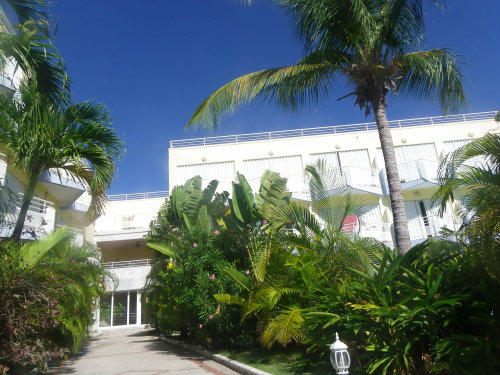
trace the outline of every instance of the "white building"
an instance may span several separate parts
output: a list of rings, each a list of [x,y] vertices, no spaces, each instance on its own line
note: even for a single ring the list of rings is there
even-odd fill
[[[31,203],[24,225],[22,239],[37,239],[63,225],[70,227],[75,236],[76,244],[82,244],[84,239],[85,215],[89,208],[91,198],[87,193],[87,187],[64,171],[51,169],[45,171],[39,176],[34,198]],[[14,167],[11,158],[0,143],[0,187],[3,193],[0,197],[4,199],[2,207],[10,206],[12,210],[4,210],[0,216],[0,237],[9,237],[12,233],[18,216],[20,200],[25,189],[28,177],[26,173]],[[15,60],[11,59],[0,61],[0,94],[15,98],[23,72],[19,69]],[[0,6],[0,33],[14,33],[11,25]],[[9,196],[8,191],[14,193]]]
[[[170,190],[196,175],[200,175],[205,185],[214,178],[220,181],[219,190],[231,191],[231,183],[239,172],[244,174],[254,190],[258,190],[261,175],[267,168],[288,179],[288,186],[294,200],[309,201],[308,176],[304,172],[305,166],[321,158],[333,166],[340,185],[332,186],[332,194],[336,194],[339,186],[348,188],[363,199],[365,212],[354,229],[362,236],[373,237],[393,246],[392,217],[383,160],[375,123],[365,123],[316,128],[171,141],[169,151],[169,172]],[[437,188],[437,169],[439,163],[447,153],[489,132],[498,132],[498,124],[493,120],[495,112],[392,121],[391,126],[402,185],[411,239],[415,244],[431,236],[436,236],[442,226],[456,230],[462,222],[450,213],[441,219],[436,209],[430,205],[430,198]],[[103,329],[145,325],[142,292],[153,261],[153,252],[144,244],[150,222],[155,218],[169,192],[129,194],[110,196],[104,215],[95,221],[92,242],[101,247],[104,264],[118,279],[118,287],[108,286],[109,295],[101,303],[101,308],[96,327]]]
[[[247,178],[254,192],[258,191],[260,177],[266,168],[288,179],[287,185],[294,199],[309,201],[308,176],[303,172],[307,165],[323,158],[335,171],[339,184],[349,188],[354,193],[360,195],[364,203],[364,211],[357,229],[360,235],[373,237],[393,247],[392,216],[382,153],[375,123],[356,124],[236,135],[171,141],[169,151],[169,189],[182,184],[195,175],[200,175],[205,184],[214,179],[220,180],[219,190],[231,191],[231,182],[235,180],[236,172],[240,172]],[[462,222],[449,212],[442,219],[437,213],[437,208],[430,206],[430,199],[437,188],[437,168],[447,153],[489,132],[498,132],[498,124],[494,121],[495,111],[460,115],[390,121],[411,239],[413,244],[438,234],[441,227],[446,226],[451,229],[457,229]],[[332,195],[339,191],[338,186],[332,186]]]
[[[97,319],[95,328],[108,328],[130,326],[139,326],[147,323],[143,317],[142,310],[143,302],[141,291],[144,287],[153,261],[153,253],[147,246],[144,238],[150,227],[150,222],[156,217],[159,210],[168,195],[166,191],[161,192],[115,195],[108,196],[109,200],[104,214],[95,221],[93,233],[93,242],[101,248],[104,265],[116,277],[117,285],[108,284],[106,289],[109,293],[105,299],[100,301],[101,308]]]

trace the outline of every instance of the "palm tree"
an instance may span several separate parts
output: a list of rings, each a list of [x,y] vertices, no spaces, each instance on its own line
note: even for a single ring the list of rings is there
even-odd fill
[[[38,177],[45,170],[52,168],[64,171],[88,187],[92,200],[88,214],[90,218],[100,213],[106,198],[105,191],[110,184],[114,175],[116,159],[120,156],[123,144],[116,133],[110,126],[110,115],[104,106],[90,102],[68,105],[61,109],[52,105],[47,98],[40,93],[35,81],[29,80],[20,86],[21,99],[13,101],[8,98],[0,97],[0,142],[4,147],[6,154],[11,156],[14,166],[27,174],[28,178],[20,211],[12,236],[16,241],[20,238],[28,207],[34,195]]]
[[[334,78],[339,75],[345,77],[352,91],[343,97],[354,96],[356,104],[368,114],[373,110],[378,129],[381,147],[384,157],[393,214],[396,245],[403,254],[411,248],[403,200],[391,134],[386,114],[386,101],[388,93],[411,95],[439,102],[444,112],[453,111],[466,102],[461,82],[462,74],[457,63],[456,56],[446,49],[436,49],[415,52],[423,38],[423,22],[422,0],[276,0],[277,4],[287,9],[295,24],[297,33],[304,41],[307,55],[294,65],[260,71],[239,77],[218,89],[197,107],[186,127],[201,125],[210,128],[216,127],[224,114],[229,113],[259,97],[274,101],[285,109],[295,110],[310,100],[315,102],[332,91]]]
[[[3,70],[5,64],[9,61],[13,61],[17,68],[21,70],[26,76],[36,80],[41,93],[47,96],[54,104],[67,103],[69,98],[70,81],[65,71],[65,65],[58,52],[51,42],[50,27],[48,20],[49,16],[46,10],[48,5],[46,0],[0,0],[0,5],[8,5],[16,15],[19,23],[13,27],[13,32],[9,32],[9,27],[3,23],[4,19],[0,16],[0,70]]]
[[[446,156],[439,167],[439,176],[440,188],[433,197],[433,201],[439,205],[442,214],[446,209],[448,202],[454,199],[459,188],[465,195],[461,202],[461,217],[469,219],[465,232],[472,246],[479,250],[484,265],[489,273],[500,279],[500,241],[498,236],[500,232],[500,134],[487,134],[487,135],[459,148]]]

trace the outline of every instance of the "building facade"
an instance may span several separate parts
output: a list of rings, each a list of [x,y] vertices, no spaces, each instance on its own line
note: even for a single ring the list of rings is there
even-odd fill
[[[114,277],[114,281],[107,284],[108,295],[100,301],[100,308],[96,321],[95,328],[104,329],[121,328],[129,326],[141,326],[148,322],[144,319],[142,291],[146,283],[146,279],[153,263],[153,252],[146,245],[145,237],[149,231],[151,221],[155,219],[160,208],[168,196],[168,192],[162,191],[160,192],[116,195],[108,196],[108,201],[104,214],[95,221],[92,231],[93,235],[92,242],[100,247],[104,264],[107,269]]]
[[[91,199],[86,186],[65,171],[54,169],[44,171],[39,177],[34,198],[31,203],[24,225],[22,239],[37,239],[63,225],[68,226],[73,233],[76,244],[82,244],[84,240],[85,216],[89,208]],[[11,237],[18,215],[21,200],[28,178],[27,174],[14,166],[13,159],[0,144],[0,204],[2,208],[0,218],[0,237]],[[16,100],[19,84],[24,75],[13,58],[0,60],[0,94]],[[2,8],[0,6],[0,33],[14,33],[13,29]]]
[[[320,159],[324,160],[335,175],[336,186],[331,186],[332,195],[347,189],[363,201],[363,213],[355,229],[362,236],[374,237],[390,246],[394,245],[391,210],[383,157],[380,146],[376,123],[356,124],[280,131],[171,141],[169,151],[169,190],[181,184],[195,175],[200,175],[205,185],[213,179],[220,181],[219,190],[231,191],[231,182],[235,180],[236,172],[243,173],[254,191],[258,191],[261,176],[266,169],[276,172],[287,179],[287,186],[294,199],[309,202],[309,177],[304,171],[307,165],[316,163]],[[494,120],[495,112],[487,112],[458,115],[390,121],[412,245],[438,234],[441,228],[458,229],[462,223],[453,213],[453,204],[442,218],[438,213],[438,208],[431,205],[430,199],[438,187],[438,167],[445,155],[461,146],[490,132],[498,132],[498,125]]]

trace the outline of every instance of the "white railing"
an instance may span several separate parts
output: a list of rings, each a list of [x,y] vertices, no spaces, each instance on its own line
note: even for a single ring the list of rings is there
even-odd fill
[[[350,186],[351,188],[364,187],[380,188],[380,182],[377,169],[357,167],[349,166],[341,168],[336,168],[331,170],[327,173],[322,174],[322,178],[326,189],[334,189],[346,186]],[[306,181],[308,185],[310,177],[306,176]]]
[[[122,261],[114,262],[108,262],[104,263],[104,267],[107,269],[130,268],[135,267],[150,266],[151,266],[157,261],[153,259],[143,259],[141,260]]]
[[[148,231],[150,226],[151,221],[157,217],[158,211],[153,211],[151,212],[127,215],[105,215],[98,218],[95,224],[95,231],[97,235],[104,234],[110,232],[118,232],[134,230],[144,231]]]
[[[433,160],[429,160],[421,159],[402,164],[398,164],[398,170],[401,182],[406,182],[413,181],[421,179],[432,180],[437,180],[437,173],[439,165],[439,162]]]
[[[55,213],[54,203],[35,197],[33,197],[29,206],[23,228],[33,234],[48,233],[54,231]],[[0,227],[4,229],[8,228],[6,233],[13,230],[19,214],[19,207],[14,211],[6,213],[4,220],[0,223]],[[19,197],[19,203],[22,201],[23,193],[16,193]]]
[[[232,135],[178,140],[170,140],[170,148],[177,148],[203,146],[221,144],[246,142],[287,138],[292,138],[321,135],[330,134],[339,134],[353,132],[363,132],[377,130],[376,122],[362,123],[300,129]],[[461,122],[466,123],[471,121],[486,120],[493,119],[497,111],[489,111],[487,112],[442,116],[407,119],[389,121],[389,128],[400,128],[424,126],[433,126],[456,122]]]
[[[114,201],[133,200],[137,200],[155,198],[166,198],[170,195],[168,191],[157,191],[155,192],[150,192],[138,193],[128,194],[108,195],[107,197],[109,201]]]
[[[54,207],[54,203],[46,200],[40,199],[42,198],[33,197],[29,206],[28,211],[40,213],[46,213],[48,207]],[[20,193],[18,194],[21,196],[21,200],[24,194]]]
[[[448,215],[441,217],[438,215],[429,215],[424,217],[420,216],[413,219],[408,220],[408,227],[411,240],[418,240],[430,237],[438,236],[442,228],[446,227],[451,230],[455,231],[459,229],[462,223],[462,219],[456,216]]]

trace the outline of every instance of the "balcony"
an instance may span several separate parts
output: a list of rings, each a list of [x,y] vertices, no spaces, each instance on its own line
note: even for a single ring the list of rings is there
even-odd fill
[[[44,235],[53,231],[55,227],[55,215],[56,211],[53,203],[39,198],[34,197],[29,207],[24,225],[22,237],[20,238],[27,240],[38,239]],[[0,225],[0,237],[11,237],[18,216],[19,208],[17,208],[14,212],[8,213]],[[23,194],[19,194],[21,200]]]
[[[339,195],[347,193],[347,192],[357,194],[371,194],[382,195],[382,188],[380,183],[380,179],[378,175],[378,171],[374,169],[349,166],[346,167],[334,169],[323,176],[324,186],[330,196]]]
[[[117,291],[134,290],[141,289],[145,286],[147,275],[149,274],[152,265],[155,261],[151,259],[143,259],[139,260],[125,261],[104,263],[105,268],[114,274],[117,278],[119,282],[118,287],[114,290]],[[114,291],[111,285],[107,285],[107,291]]]
[[[398,164],[398,169],[402,191],[417,188],[429,188],[437,185],[439,162],[432,160],[421,159],[402,164]],[[385,168],[383,168],[380,173],[382,182],[382,188],[384,195],[388,195],[389,193],[388,185],[386,175]]]
[[[102,216],[97,219],[95,225],[95,234],[96,242],[119,241],[143,238],[149,231],[149,227],[150,223],[154,218],[158,212],[150,213]]]
[[[459,217],[448,215],[441,217],[438,215],[430,215],[426,216],[418,216],[407,221],[412,246],[426,240],[427,238],[439,236],[442,228],[445,227],[454,231],[458,230],[462,224],[462,221]]]
[[[360,226],[359,232],[359,236],[364,238],[366,237],[373,238],[384,243],[385,245],[393,247],[393,241],[390,226],[388,223],[378,222],[374,223],[366,222]]]
[[[66,206],[60,209],[69,213],[74,218],[81,223],[83,221],[88,210],[90,206],[91,200],[91,196],[85,191],[77,200]]]
[[[87,190],[81,182],[77,181],[67,172],[63,170],[50,169],[45,171],[39,176],[38,180],[50,194],[56,197],[60,206],[67,206],[71,204]]]

